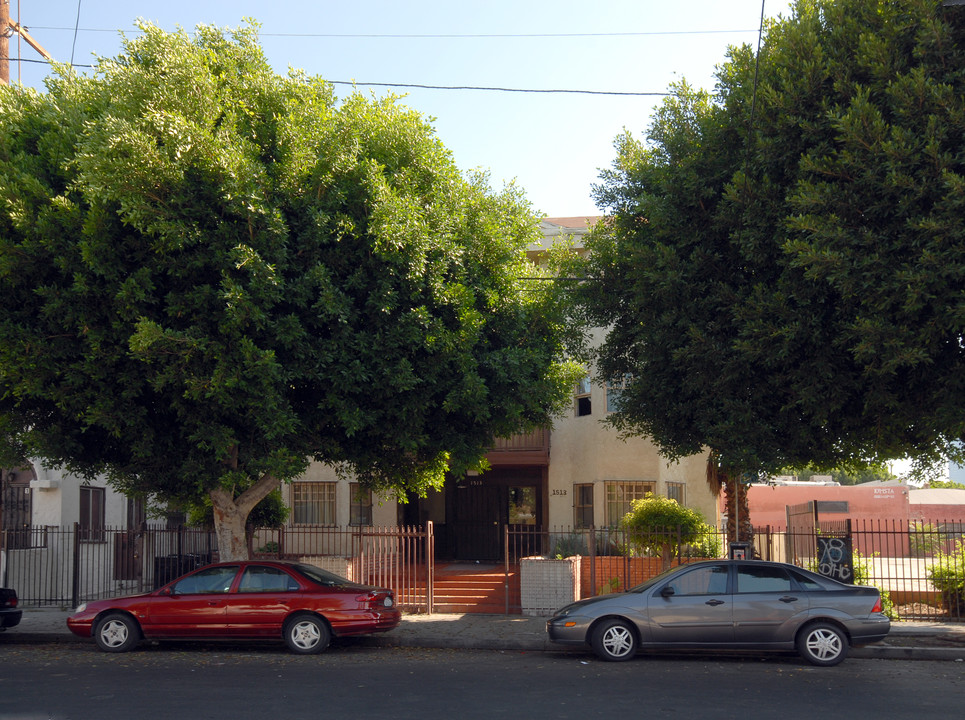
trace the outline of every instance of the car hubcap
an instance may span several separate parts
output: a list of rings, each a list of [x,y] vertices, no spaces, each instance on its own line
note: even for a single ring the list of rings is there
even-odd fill
[[[809,635],[807,646],[810,652],[817,658],[821,660],[834,659],[841,651],[841,641],[836,633],[826,630],[817,630]]]
[[[604,648],[614,657],[623,657],[632,649],[633,641],[630,633],[626,628],[620,627],[614,627],[607,630],[604,636],[603,641]]]
[[[294,644],[300,648],[305,649],[310,649],[317,645],[320,639],[320,634],[319,630],[315,624],[310,622],[300,622],[293,627],[291,633],[291,637]]]
[[[128,630],[125,624],[118,621],[110,621],[101,629],[101,638],[106,645],[110,647],[117,647],[123,644],[127,640],[128,634]]]

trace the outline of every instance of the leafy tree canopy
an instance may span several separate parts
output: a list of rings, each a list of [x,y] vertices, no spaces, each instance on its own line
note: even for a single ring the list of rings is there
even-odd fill
[[[311,458],[350,469],[369,489],[419,493],[442,483],[444,471],[476,465],[494,438],[547,423],[566,399],[575,376],[563,359],[564,308],[551,283],[526,282],[525,247],[539,238],[536,220],[517,188],[493,192],[484,177],[463,177],[425,119],[392,98],[374,99],[355,94],[339,103],[324,80],[295,72],[283,78],[272,71],[258,46],[255,28],[166,33],[146,23],[117,58],[101,60],[92,78],[62,70],[43,93],[12,87],[0,88],[0,426],[10,447],[87,474],[106,472],[121,489],[182,499],[211,494],[217,524],[231,523],[237,539],[246,513],[281,481],[299,475]]]
[[[965,9],[929,0],[809,0],[796,3],[792,16],[771,23],[759,55],[747,47],[732,49],[713,95],[680,84],[656,114],[645,141],[626,133],[616,140],[617,158],[596,189],[596,199],[609,213],[587,242],[586,281],[574,290],[588,321],[609,331],[597,358],[600,377],[631,379],[612,422],[627,433],[650,435],[665,454],[675,458],[710,448],[726,476],[808,465],[852,469],[889,458],[942,456],[965,431],[965,225]]]

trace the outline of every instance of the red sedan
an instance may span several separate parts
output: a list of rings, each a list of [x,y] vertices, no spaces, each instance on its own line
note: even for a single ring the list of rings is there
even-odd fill
[[[142,639],[261,639],[282,638],[292,652],[304,654],[319,653],[327,647],[332,636],[340,637],[387,631],[397,626],[401,617],[392,590],[359,585],[311,565],[269,561],[242,561],[209,565],[181,577],[150,593],[89,602],[81,605],[66,621],[70,631],[82,637],[93,637],[101,649],[110,652],[123,652],[131,649]]]

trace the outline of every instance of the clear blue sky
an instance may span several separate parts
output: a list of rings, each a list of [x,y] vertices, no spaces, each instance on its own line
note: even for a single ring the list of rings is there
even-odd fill
[[[91,65],[94,55],[110,57],[120,52],[119,31],[135,32],[134,21],[140,17],[170,31],[179,26],[191,31],[198,23],[237,28],[247,16],[260,22],[263,51],[279,73],[291,66],[332,81],[644,93],[664,93],[670,83],[684,78],[693,85],[712,89],[715,66],[724,61],[727,45],[756,43],[762,0],[337,0],[153,0],[10,0],[11,13],[58,62]],[[406,94],[405,104],[434,119],[435,129],[462,169],[487,168],[495,188],[514,180],[524,189],[535,210],[551,216],[597,215],[590,193],[600,169],[612,164],[614,139],[624,127],[638,134],[645,132],[658,97],[642,97],[369,87],[359,86],[364,92]],[[41,89],[48,70],[44,64],[11,61],[11,81]],[[11,55],[34,61],[40,58],[26,43],[11,39]],[[788,14],[788,0],[764,0],[766,15]],[[338,91],[342,96],[351,89],[340,85]]]

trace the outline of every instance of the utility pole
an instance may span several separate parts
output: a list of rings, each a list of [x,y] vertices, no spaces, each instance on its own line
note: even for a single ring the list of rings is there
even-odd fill
[[[0,0],[0,83],[9,85],[9,39],[12,32],[9,26],[10,17],[9,14],[9,0]]]
[[[49,62],[53,62],[53,58],[46,51],[30,34],[24,27],[10,19],[9,8],[10,0],[0,0],[0,83],[9,85],[9,40],[15,34],[19,35],[42,57]]]

